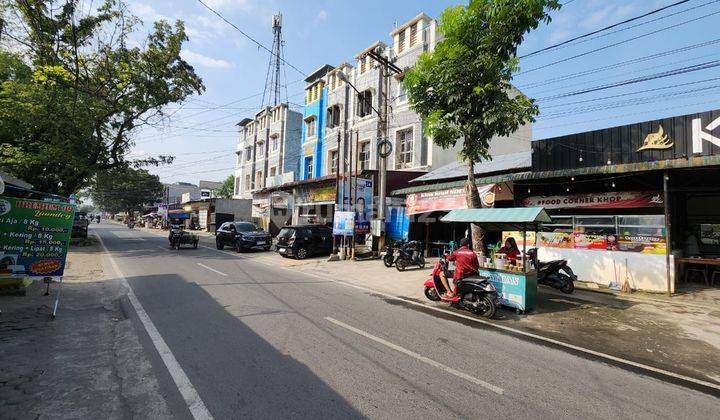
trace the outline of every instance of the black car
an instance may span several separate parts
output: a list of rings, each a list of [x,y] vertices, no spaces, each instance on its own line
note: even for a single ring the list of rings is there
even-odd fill
[[[298,225],[296,226],[287,226],[282,228],[277,237],[277,252],[284,257],[293,256],[299,259],[303,259],[311,255],[329,255],[332,251],[333,239],[332,228],[322,225]]]
[[[227,222],[222,224],[220,228],[216,231],[216,245],[217,249],[221,250],[226,246],[232,247],[238,252],[251,249],[261,249],[268,251],[272,244],[272,239],[269,233],[265,232],[254,224],[249,222]]]

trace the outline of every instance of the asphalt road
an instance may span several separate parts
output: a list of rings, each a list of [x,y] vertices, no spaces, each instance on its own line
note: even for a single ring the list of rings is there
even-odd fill
[[[418,311],[379,296],[327,280],[252,260],[253,256],[203,247],[178,251],[169,249],[166,237],[113,224],[93,225],[151,320],[210,413],[216,418],[335,418],[344,417],[397,418],[560,418],[714,418],[720,410],[720,399],[684,387],[484,328]],[[191,415],[148,335],[144,342],[174,414],[180,418]]]

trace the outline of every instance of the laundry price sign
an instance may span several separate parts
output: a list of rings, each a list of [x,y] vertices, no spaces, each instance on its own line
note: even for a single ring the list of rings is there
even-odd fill
[[[4,197],[0,196],[0,276],[54,277],[63,275],[69,242],[72,230],[75,208],[72,204]]]

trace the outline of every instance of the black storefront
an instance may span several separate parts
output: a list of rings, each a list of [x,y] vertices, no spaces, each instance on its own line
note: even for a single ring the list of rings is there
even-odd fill
[[[720,110],[716,110],[615,127],[536,141],[532,145],[532,171],[527,174],[518,174],[515,180],[515,205],[541,205],[547,208],[555,223],[537,240],[547,257],[566,257],[579,268],[581,279],[607,285],[629,282],[631,288],[655,291],[684,290],[702,287],[720,287]]]

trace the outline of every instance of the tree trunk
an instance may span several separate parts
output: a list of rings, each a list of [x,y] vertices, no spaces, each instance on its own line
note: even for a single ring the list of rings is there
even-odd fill
[[[469,157],[466,160],[468,170],[466,184],[465,182],[466,202],[468,208],[481,208],[482,206],[481,199],[475,182],[474,167],[474,162]],[[474,251],[483,251],[484,231],[481,226],[475,223],[471,223],[471,229],[472,247]]]

